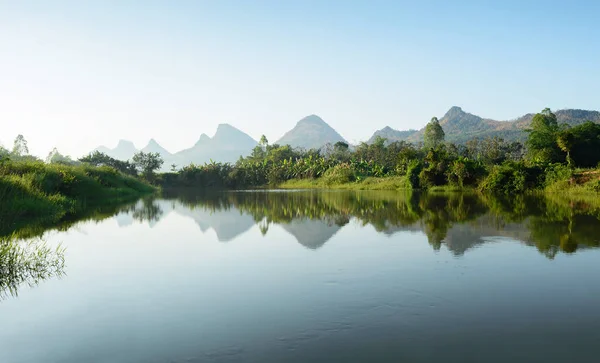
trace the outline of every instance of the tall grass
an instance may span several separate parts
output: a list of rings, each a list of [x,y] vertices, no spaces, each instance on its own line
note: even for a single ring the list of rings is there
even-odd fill
[[[57,222],[63,218],[81,213],[87,208],[103,205],[114,204],[134,199],[143,194],[154,192],[153,187],[133,177],[124,175],[109,167],[96,167],[84,165],[73,166],[58,164],[48,164],[33,161],[17,162],[8,161],[0,165],[0,230],[5,232],[16,229],[34,220],[41,222]]]

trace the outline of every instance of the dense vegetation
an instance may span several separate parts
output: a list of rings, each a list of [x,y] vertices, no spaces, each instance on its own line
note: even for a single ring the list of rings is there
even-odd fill
[[[115,204],[137,198],[142,194],[151,192],[155,189],[136,178],[125,175],[108,166],[96,167],[84,164],[78,165],[67,165],[59,163],[49,164],[34,160],[16,161],[5,158],[0,164],[0,235],[35,221],[42,221],[46,223],[52,223],[84,213],[91,208],[109,204]]]
[[[249,157],[241,158],[236,164],[214,162],[203,165],[188,165],[175,172],[162,174],[159,181],[165,187],[189,186],[239,189],[269,186],[306,187],[337,187],[387,189],[475,188],[487,192],[507,194],[545,189],[550,190],[569,188],[579,191],[600,191],[598,176],[592,171],[580,169],[598,166],[600,154],[596,152],[600,146],[600,125],[589,122],[572,127],[558,124],[556,116],[547,109],[533,117],[526,143],[506,142],[500,138],[472,139],[463,144],[446,143],[444,132],[437,118],[433,118],[424,130],[424,143],[416,144],[401,141],[389,143],[380,137],[370,144],[363,143],[354,148],[343,142],[317,150],[294,149],[287,145],[270,145],[264,136]]]

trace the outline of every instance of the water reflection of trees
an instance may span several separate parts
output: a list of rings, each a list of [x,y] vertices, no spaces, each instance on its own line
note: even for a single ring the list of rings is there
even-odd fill
[[[0,299],[10,296],[17,296],[19,287],[26,286],[34,286],[38,284],[42,281],[54,277],[58,277],[64,275],[64,250],[59,247],[55,249],[51,249],[42,242],[37,240],[23,241],[12,239],[0,239]]]
[[[454,193],[450,194],[425,194],[394,192],[330,192],[308,191],[282,192],[259,192],[220,193],[216,194],[180,193],[165,196],[177,200],[189,208],[205,208],[215,211],[234,208],[250,215],[266,234],[270,224],[290,224],[293,220],[304,219],[325,221],[330,225],[344,226],[353,217],[364,225],[372,225],[376,231],[390,234],[398,231],[419,229],[424,232],[433,248],[437,250],[445,243],[449,244],[448,248],[458,255],[475,245],[483,243],[484,237],[501,236],[512,237],[534,247],[551,259],[559,252],[571,253],[580,249],[600,246],[600,208],[589,202],[584,203],[552,197],[529,195],[503,199],[487,195]]]
[[[119,213],[127,214],[132,216],[135,221],[142,222],[157,222],[160,220],[164,213],[163,209],[156,203],[156,198],[152,197],[146,197],[134,204],[123,206],[119,209]]]

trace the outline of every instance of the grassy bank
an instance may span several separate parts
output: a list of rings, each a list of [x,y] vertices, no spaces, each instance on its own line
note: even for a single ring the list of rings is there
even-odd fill
[[[590,169],[571,170],[564,166],[558,166],[538,173],[538,175],[528,175],[528,170],[517,170],[506,168],[497,171],[495,170],[477,184],[462,187],[454,184],[439,185],[426,188],[413,188],[405,176],[375,177],[369,177],[357,180],[321,178],[297,179],[291,179],[275,186],[278,188],[285,189],[329,189],[352,190],[408,190],[412,189],[423,190],[430,192],[473,192],[477,190],[494,194],[520,194],[533,192],[540,193],[558,194],[575,197],[598,198],[600,191],[600,170]]]
[[[0,165],[0,229],[2,233],[19,228],[34,221],[43,224],[59,222],[85,212],[86,209],[129,201],[154,191],[153,187],[137,179],[122,174],[109,167],[95,167],[83,165],[73,166],[58,164],[46,164],[42,162],[12,162],[8,161]]]
[[[406,178],[404,177],[384,177],[380,178],[374,177],[368,177],[362,180],[347,182],[332,182],[324,178],[314,179],[295,179],[289,180],[277,186],[278,188],[285,189],[331,189],[354,190],[394,190],[407,189]]]

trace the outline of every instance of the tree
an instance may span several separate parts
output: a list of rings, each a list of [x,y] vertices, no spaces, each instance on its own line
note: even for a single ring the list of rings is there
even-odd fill
[[[49,153],[49,154],[46,159],[46,162],[49,163],[61,164],[72,165],[77,163],[78,162],[72,160],[69,156],[65,156],[59,153],[59,152],[56,147]]]
[[[569,167],[572,167],[571,149],[572,149],[575,142],[575,138],[573,133],[569,130],[565,130],[558,133],[556,141],[557,144],[562,151],[566,153],[566,160]]]
[[[0,146],[0,164],[10,159],[10,152],[6,149],[4,147]]]
[[[431,148],[435,148],[439,145],[444,142],[445,134],[441,126],[437,117],[433,117],[426,127],[424,133],[424,145],[427,149]]]
[[[349,145],[345,142],[341,141],[337,141],[333,146],[333,149],[330,156],[339,161],[344,162],[348,161],[350,158],[350,154]]]
[[[123,173],[131,175],[137,175],[137,171],[135,166],[128,161],[123,161],[115,159],[111,157],[104,153],[98,151],[94,151],[88,155],[79,159],[79,161],[95,166],[109,166]]]
[[[259,145],[265,148],[268,146],[268,141],[265,135],[262,135],[259,141]]]
[[[150,152],[146,153],[140,151],[133,156],[132,160],[135,167],[148,179],[153,177],[156,170],[160,169],[164,162],[164,161],[158,152],[154,153]]]
[[[173,163],[172,165],[171,163],[171,170],[172,172],[176,172],[177,166],[177,165]]]
[[[532,120],[530,129],[526,130],[529,133],[527,141],[528,155],[529,159],[535,162],[548,163],[557,162],[562,160],[564,156],[558,146],[556,141],[559,128],[556,115],[552,113],[550,109],[546,108],[541,112],[535,115]]]
[[[19,134],[15,139],[13,148],[12,153],[15,156],[24,156],[29,154],[29,150],[28,147],[27,142],[22,134]]]

